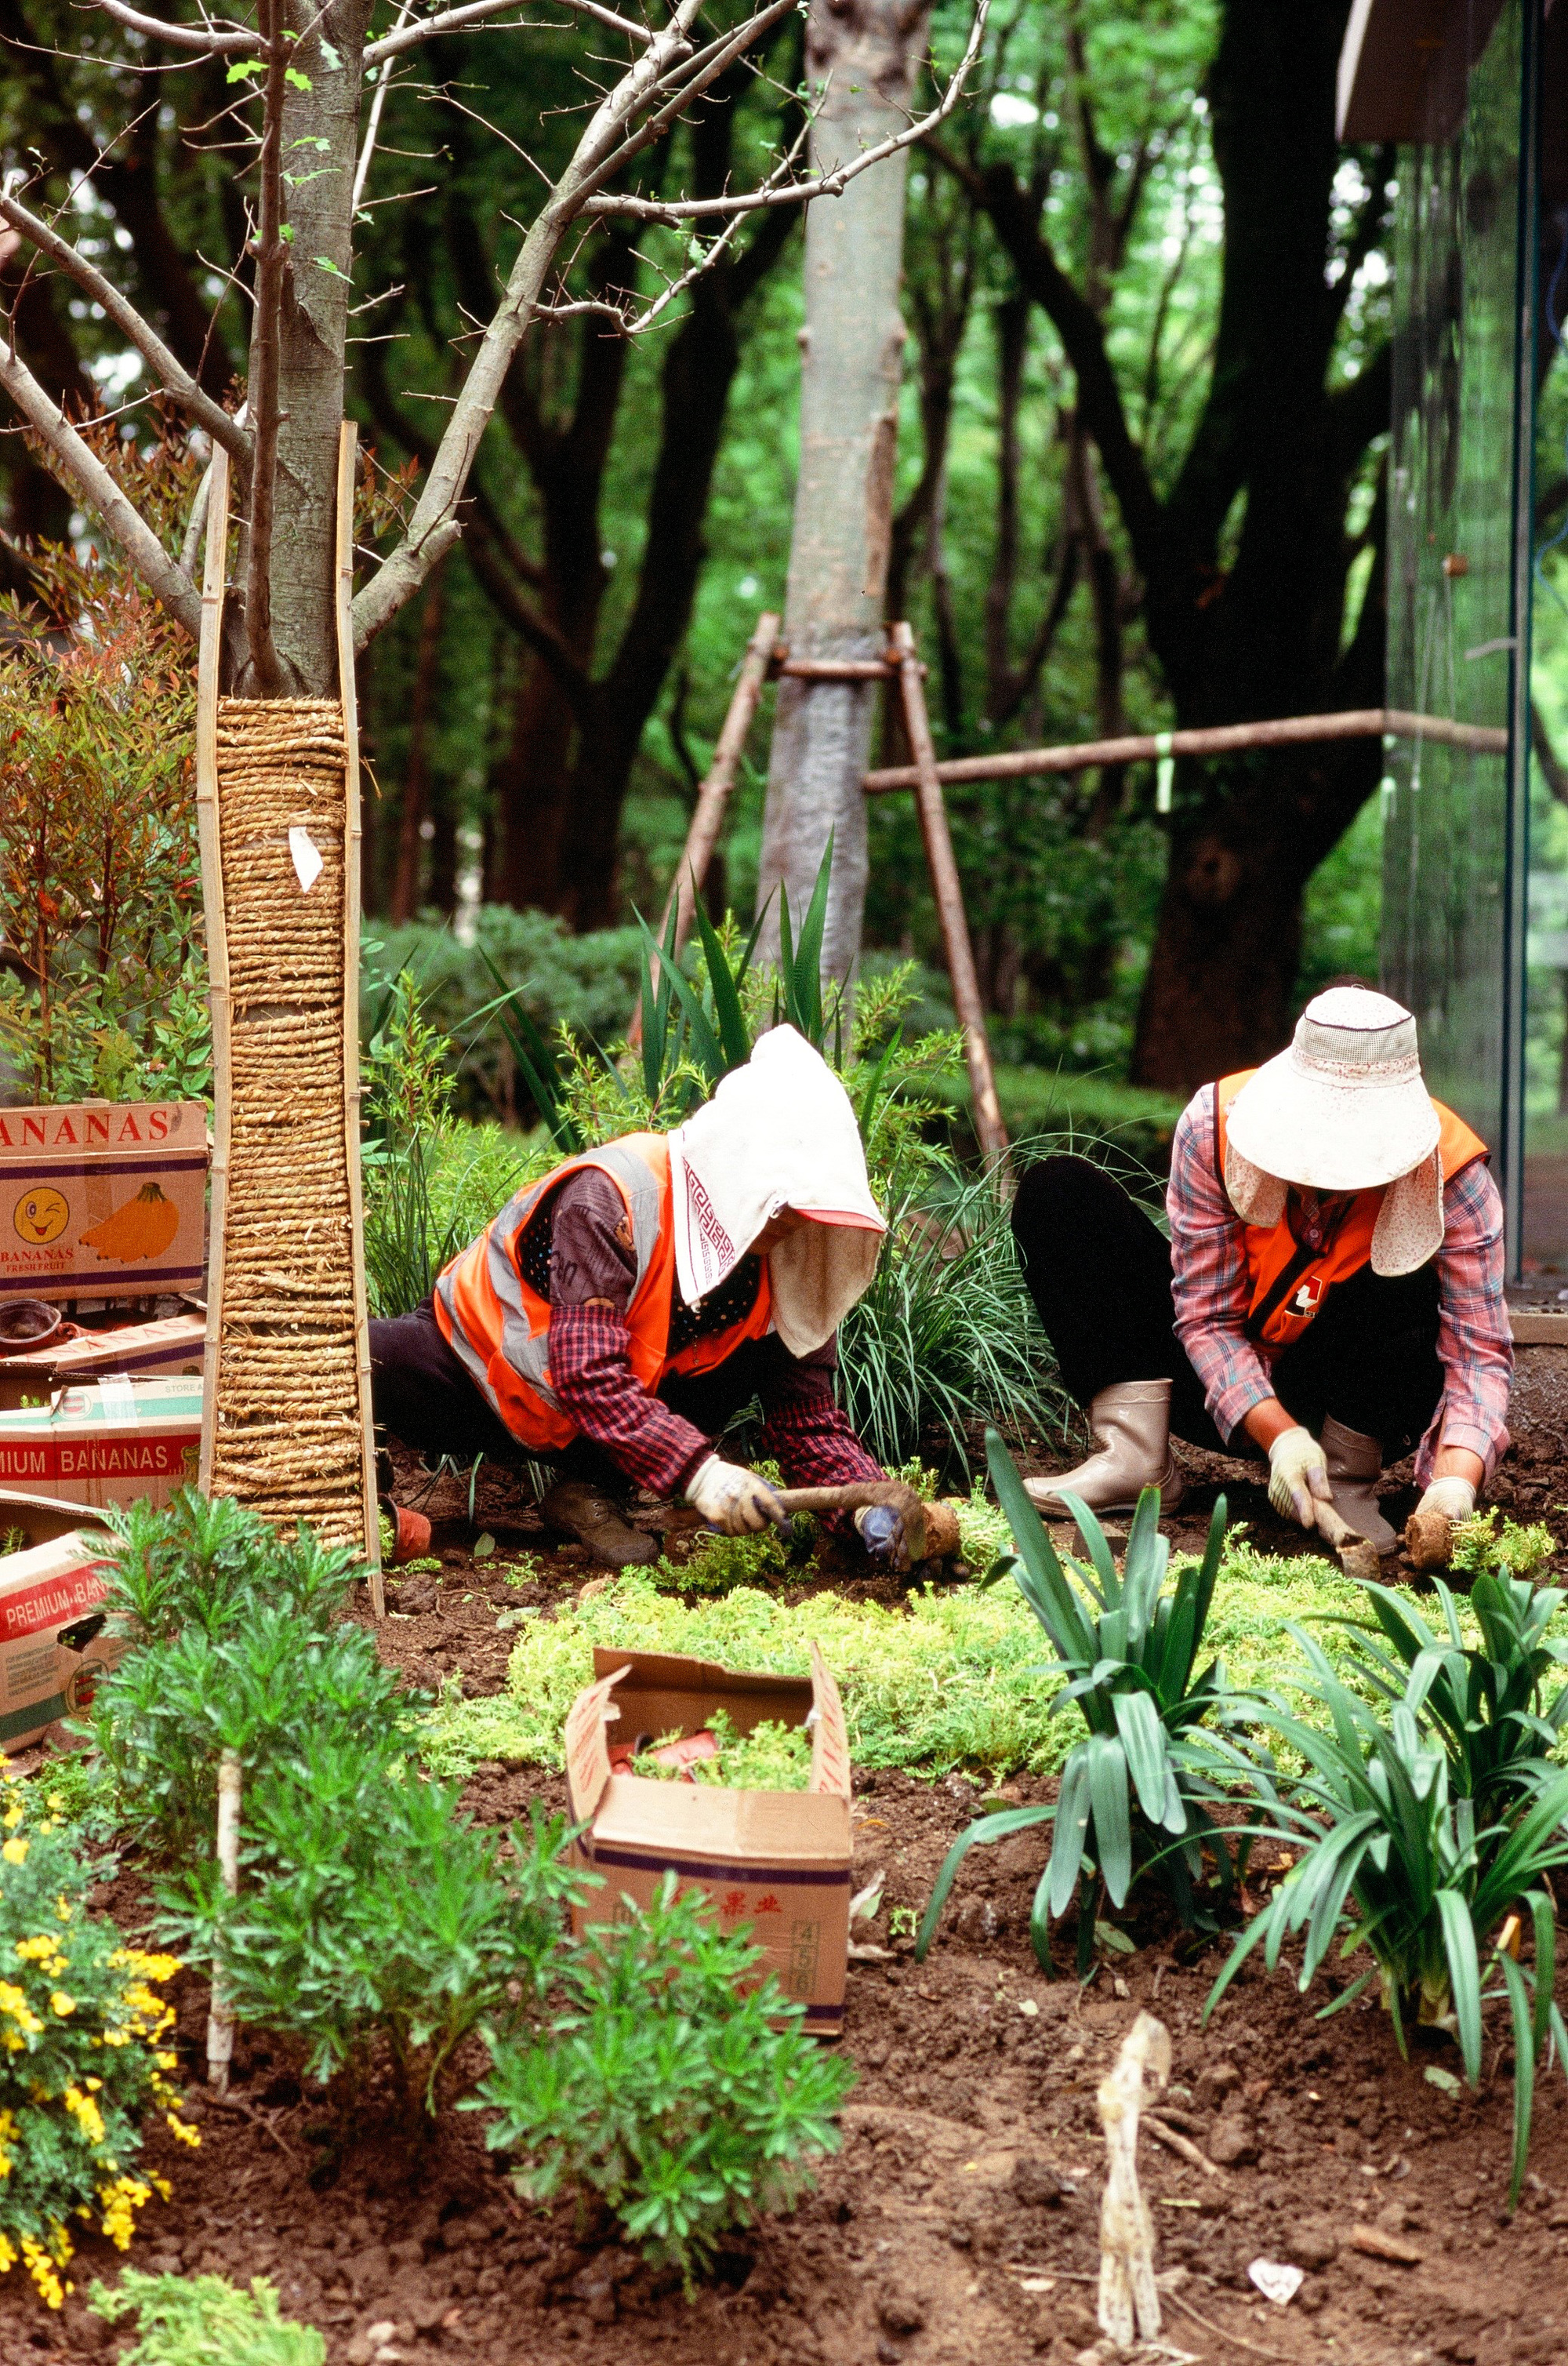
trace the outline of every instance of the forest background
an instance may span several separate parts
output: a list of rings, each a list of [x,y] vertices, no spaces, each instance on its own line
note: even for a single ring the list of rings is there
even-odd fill
[[[941,754],[1381,701],[1392,152],[1338,149],[1332,128],[1342,0],[1233,0],[1233,6],[1000,0],[977,77],[955,118],[911,158],[905,252],[906,349],[886,614],[916,625]],[[651,334],[627,341],[591,312],[552,324],[521,351],[474,475],[462,543],[362,660],[366,903],[387,970],[414,958],[446,1023],[485,997],[475,940],[512,976],[527,972],[534,1011],[614,1033],[630,1009],[634,912],[661,907],[744,646],[760,610],[784,605],[803,312],[799,214],[759,216]],[[1294,1002],[1335,972],[1376,972],[1378,749],[1372,743],[1178,768],[1174,815],[1156,816],[1152,766],[955,791],[948,803],[1010,1120],[1134,1122],[1152,1143],[1193,1082],[1277,1047]],[[351,401],[391,500],[429,458],[453,381],[450,341],[489,311],[539,182],[572,141],[596,38],[580,21],[527,43],[498,29],[427,44],[390,82],[359,224]],[[210,393],[233,399],[243,356],[243,196],[222,123],[234,68],[185,58],[56,0],[0,0],[6,162],[75,217],[79,242],[133,296]],[[105,405],[145,445],[153,424],[139,365],[98,308],[9,240],[0,276],[20,351],[69,411]],[[801,101],[801,23],[786,17],[758,75],[742,69],[667,142],[669,184],[711,192],[750,174]],[[867,947],[924,963],[927,1022],[944,1015],[939,938],[910,800],[874,802]],[[23,546],[94,537],[32,445],[15,431],[0,438],[1,575],[24,603],[37,592]],[[757,868],[770,696],[756,725],[708,902],[750,913]],[[610,220],[575,252],[573,294],[657,287],[631,227]],[[477,1048],[468,1094],[505,1116],[527,1115],[502,1039]],[[961,47],[969,9],[940,0],[931,28],[938,55]],[[880,761],[904,753],[892,713],[880,724]]]

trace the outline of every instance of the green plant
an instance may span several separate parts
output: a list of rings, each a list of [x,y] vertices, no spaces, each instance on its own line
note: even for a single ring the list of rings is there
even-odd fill
[[[114,2290],[95,2283],[87,2300],[91,2311],[112,2325],[134,2315],[138,2339],[119,2353],[122,2366],[325,2366],[325,2338],[317,2328],[282,2317],[275,2288],[258,2276],[245,2293],[218,2275],[148,2274],[126,2269]]]
[[[167,2047],[174,2011],[154,1990],[180,1967],[175,1960],[127,1946],[110,1919],[88,1911],[88,1896],[106,1867],[84,1862],[57,1810],[58,1794],[40,1800],[34,1786],[0,1778],[0,2272],[21,2263],[49,2306],[62,2304],[73,2219],[97,2225],[122,2251],[132,2241],[138,2212],[166,2184],[131,2170],[146,2113],[161,2109],[172,2131],[194,2146],[197,2134],[179,2119],[169,2078],[176,2060]]]
[[[1498,1530],[1499,1510],[1495,1506],[1459,1524],[1454,1530],[1451,1567],[1457,1573],[1472,1575],[1506,1571],[1517,1579],[1533,1580],[1557,1549],[1551,1530],[1541,1524],[1520,1524],[1505,1516]]]
[[[649,2259],[680,2268],[689,2286],[726,2230],[791,2205],[812,2181],[812,2162],[839,2144],[834,2116],[853,2081],[853,2067],[818,2047],[803,2030],[803,2009],[787,2000],[772,1976],[748,1988],[761,1956],[746,1933],[721,1932],[696,1894],[678,1895],[669,1876],[651,1905],[594,1932],[565,1955],[560,1975],[568,2007],[533,2045],[495,2044],[493,2067],[471,2102],[496,2114],[486,2141],[515,2158],[519,2191],[540,2203],[574,2189],[583,2202],[596,2197]]]
[[[1568,1777],[1541,1763],[1534,1780],[1518,1779],[1487,1808],[1454,1789],[1446,1739],[1424,1723],[1433,1668],[1417,1662],[1386,1721],[1341,1682],[1314,1639],[1294,1621],[1289,1628],[1310,1668],[1296,1688],[1327,1715],[1327,1729],[1269,1703],[1267,1723],[1298,1757],[1305,1771],[1282,1788],[1263,1758],[1235,1753],[1234,1765],[1261,1804],[1267,1830],[1290,1841],[1302,1853],[1238,1940],[1204,2007],[1210,2014],[1247,1957],[1261,1944],[1271,1971],[1288,1935],[1304,1936],[1298,1989],[1305,1994],[1348,1921],[1340,1957],[1365,1952],[1372,1961],[1326,2011],[1338,2011],[1377,1978],[1403,2054],[1406,2022],[1450,2030],[1458,2039],[1467,2079],[1477,2088],[1482,2073],[1482,2009],[1488,1997],[1506,1997],[1515,2043],[1515,2145],[1511,2203],[1517,2203],[1526,2168],[1535,2071],[1550,2036],[1568,2068],[1568,2036],[1553,2000],[1556,1917],[1548,1876],[1568,1860]],[[1524,1968],[1500,1945],[1493,1956],[1500,1986],[1484,1990],[1480,1952],[1512,1908],[1529,1912],[1536,1941],[1534,1969]]]
[[[160,1891],[161,1927],[192,1961],[215,1966],[235,2017],[301,2041],[310,2076],[362,2079],[375,2041],[385,2041],[403,2115],[433,2111],[451,2087],[455,2052],[479,2024],[502,2032],[519,2028],[534,2010],[552,1969],[565,1909],[581,1893],[584,1878],[567,1861],[568,1828],[534,1808],[531,1825],[487,1831],[459,1813],[456,1789],[426,1781],[410,1766],[375,1756],[350,1732],[330,1741],[308,1739],[250,1782],[242,1804],[240,1893],[230,1898],[214,1863],[199,1863]]]
[[[928,1168],[909,1176],[888,1205],[890,1229],[869,1287],[844,1320],[839,1335],[839,1391],[849,1418],[876,1459],[890,1468],[939,1437],[953,1459],[967,1471],[971,1434],[987,1422],[1005,1422],[1013,1432],[1059,1432],[1070,1410],[1019,1268],[1007,1208],[989,1177],[933,1189],[939,1178]]]
[[[1378,1628],[1392,1647],[1394,1657],[1378,1646],[1364,1622],[1338,1621],[1349,1629],[1349,1664],[1382,1700],[1405,1702],[1435,1728],[1448,1756],[1450,1785],[1456,1797],[1472,1801],[1481,1820],[1505,1811],[1521,1793],[1533,1792],[1553,1773],[1547,1760],[1558,1749],[1568,1715],[1568,1680],[1545,1699],[1542,1687],[1550,1671],[1568,1669],[1568,1643],[1548,1632],[1568,1595],[1562,1589],[1540,1587],[1504,1570],[1482,1569],[1473,1579],[1468,1606],[1481,1631],[1475,1643],[1467,1641],[1455,1595],[1440,1579],[1436,1582],[1444,1630],[1436,1633],[1416,1607],[1380,1583],[1366,1586]]]
[[[90,1728],[114,1785],[124,1826],[143,1846],[175,1861],[210,1853],[219,1758],[224,1750],[238,1752],[247,1774],[314,1744],[353,1743],[367,1760],[404,1763],[413,1756],[420,1700],[401,1692],[367,1630],[336,1618],[353,1573],[347,1553],[323,1548],[302,1525],[292,1539],[279,1536],[249,1507],[185,1489],[162,1511],[143,1503],[106,1515],[120,1541],[106,1605],[114,1626],[133,1646],[95,1688]]]
[[[1197,1920],[1192,1886],[1202,1878],[1204,1845],[1212,1851],[1223,1887],[1232,1880],[1231,1841],[1208,1810],[1216,1792],[1192,1734],[1212,1714],[1230,1722],[1238,1711],[1218,1659],[1193,1678],[1222,1555],[1226,1509],[1224,1496],[1215,1504],[1203,1562],[1183,1568],[1167,1595],[1168,1540],[1159,1533],[1159,1491],[1147,1488],[1139,1497],[1120,1575],[1097,1519],[1076,1496],[1064,1497],[1088,1549],[1089,1563],[1068,1559],[1076,1592],[1001,1439],[991,1431],[986,1442],[992,1481],[1018,1549],[1011,1572],[1058,1654],[1048,1673],[1065,1679],[1054,1707],[1075,1702],[1089,1731],[1065,1760],[1058,1802],[1008,1809],[982,1817],[958,1838],[940,1871],[923,1921],[916,1953],[923,1959],[967,1850],[1048,1820],[1055,1824],[1051,1854],[1036,1892],[1029,1926],[1036,1957],[1049,1972],[1049,1925],[1079,1893],[1081,1954],[1092,1938],[1091,1875],[1097,1875],[1113,1906],[1124,1906],[1137,1869],[1157,1869],[1167,1882],[1184,1925]]]

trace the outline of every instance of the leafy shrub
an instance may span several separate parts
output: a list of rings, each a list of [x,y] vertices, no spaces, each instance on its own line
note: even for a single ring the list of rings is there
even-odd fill
[[[62,2304],[73,2218],[95,2224],[123,2251],[132,2240],[138,2213],[163,2182],[132,2173],[143,2117],[161,2108],[172,2130],[194,2146],[196,2133],[179,2119],[169,2078],[176,2058],[165,2047],[174,2011],[155,1991],[179,1967],[176,1961],[126,1946],[112,1921],[88,1911],[87,1896],[104,1869],[85,1865],[50,1804],[14,1779],[0,1780],[0,1820],[8,1834],[0,1849],[0,2271],[22,2264],[50,2307]]]
[[[1469,2083],[1480,2085],[1484,2001],[1506,1998],[1515,2042],[1515,2152],[1510,2202],[1516,2204],[1525,2174],[1536,2068],[1551,2037],[1568,2068],[1568,2036],[1554,2001],[1555,1915],[1549,1874],[1568,1861],[1568,1777],[1540,1758],[1532,1770],[1515,1762],[1506,1789],[1491,1782],[1489,1805],[1461,1790],[1458,1783],[1488,1770],[1428,1712],[1429,1686],[1439,1671],[1422,1654],[1385,1721],[1342,1683],[1312,1636],[1293,1621],[1289,1628],[1309,1664],[1296,1689],[1328,1718],[1326,1729],[1269,1703],[1267,1723],[1300,1759],[1305,1772],[1282,1786],[1262,1760],[1236,1758],[1261,1806],[1267,1826],[1303,1853],[1238,1942],[1204,2008],[1211,2013],[1244,1961],[1260,1944],[1272,1971],[1288,1935],[1304,1933],[1299,1990],[1307,1991],[1333,1945],[1349,1959],[1364,1951],[1372,1960],[1329,2009],[1338,2011],[1376,1978],[1403,2054],[1407,2021],[1456,2034]],[[1534,1968],[1524,1968],[1498,1944],[1493,1955],[1499,1986],[1484,1992],[1480,1954],[1511,1909],[1529,1913],[1536,1942]]]
[[[678,1895],[669,1876],[651,1907],[596,1930],[565,1957],[560,1976],[569,2006],[532,2045],[501,2042],[472,2106],[495,2112],[487,2142],[515,2158],[518,2190],[538,2203],[575,2189],[582,2200],[596,2196],[650,2261],[678,2267],[689,2285],[727,2230],[791,2205],[812,2183],[813,2159],[838,2147],[834,2115],[853,2082],[853,2067],[821,2049],[803,2031],[803,2009],[787,2000],[773,1977],[742,1992],[762,1955],[746,1934],[719,1931],[695,1894]]]
[[[297,1754],[307,1737],[321,1749],[352,1744],[369,1761],[408,1761],[414,1753],[420,1700],[400,1691],[366,1629],[334,1620],[353,1574],[347,1552],[322,1547],[303,1525],[292,1539],[279,1536],[248,1506],[185,1490],[162,1511],[143,1503],[106,1515],[120,1541],[106,1605],[116,1628],[136,1646],[96,1688],[91,1712],[93,1738],[114,1781],[125,1826],[142,1845],[175,1860],[207,1854],[212,1846],[218,1759],[226,1749],[238,1752],[247,1774]]]
[[[969,1848],[1047,1821],[1055,1823],[1051,1855],[1036,1892],[1029,1925],[1036,1957],[1049,1973],[1049,1926],[1081,1889],[1080,1952],[1086,1955],[1095,1922],[1087,1876],[1098,1875],[1114,1907],[1124,1905],[1137,1869],[1155,1869],[1167,1883],[1184,1925],[1197,1919],[1192,1887],[1202,1879],[1204,1846],[1212,1849],[1224,1887],[1231,1880],[1230,1842],[1205,1804],[1216,1797],[1209,1758],[1193,1744],[1193,1731],[1212,1715],[1234,1722],[1238,1706],[1217,1659],[1193,1680],[1219,1568],[1227,1511],[1223,1495],[1215,1504],[1203,1562],[1183,1567],[1170,1595],[1163,1589],[1170,1553],[1159,1527],[1159,1491],[1147,1488],[1139,1497],[1120,1575],[1098,1520],[1076,1496],[1065,1496],[1089,1552],[1089,1565],[1069,1558],[1076,1592],[1005,1448],[992,1431],[987,1444],[992,1479],[1018,1549],[1010,1571],[1058,1655],[1047,1673],[1065,1680],[1052,1707],[1075,1703],[1089,1731],[1065,1760],[1058,1801],[984,1816],[958,1838],[940,1871],[918,1935],[916,1959],[924,1959],[961,1861]]]
[[[0,1072],[10,1069],[13,1098],[43,1101],[203,1096],[211,1088],[193,781],[195,651],[162,610],[140,592],[117,555],[45,546],[23,556],[29,592],[0,600],[0,937],[26,964],[26,975],[0,975]],[[129,447],[106,422],[84,429],[99,455],[144,508],[171,520],[193,495],[199,468],[182,439]]]
[[[95,2283],[87,2304],[94,2313],[114,2325],[133,2315],[139,2339],[119,2353],[121,2366],[324,2366],[326,2344],[319,2329],[282,2317],[275,2289],[263,2278],[252,2279],[249,2292],[241,2292],[220,2276],[150,2275],[127,2268],[113,2290]]]
[[[285,1761],[267,1764],[242,1797],[240,1894],[230,1898],[213,1863],[200,1865],[160,1892],[162,1925],[195,1962],[216,1965],[235,2017],[301,2040],[310,2076],[363,2075],[374,2039],[387,2043],[398,2100],[406,2112],[435,2109],[448,2081],[454,2051],[479,2023],[509,2031],[535,2009],[560,1936],[562,1913],[583,1884],[566,1861],[566,1826],[534,1810],[531,1826],[490,1832],[458,1813],[458,1794],[367,1752],[348,1733],[330,1741],[313,1737]]]

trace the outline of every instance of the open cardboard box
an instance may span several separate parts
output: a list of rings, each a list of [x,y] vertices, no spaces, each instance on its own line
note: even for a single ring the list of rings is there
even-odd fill
[[[204,1388],[200,1377],[140,1380],[116,1377],[62,1391],[48,1405],[0,1411],[0,1483],[39,1488],[93,1509],[147,1499],[156,1505],[167,1504],[180,1486],[196,1482]]]
[[[101,1607],[114,1540],[85,1519],[82,1505],[0,1490],[0,1538],[18,1529],[26,1540],[22,1549],[0,1554],[0,1750],[13,1755],[45,1739],[58,1720],[86,1707],[98,1677],[123,1655],[125,1643],[103,1633]]]
[[[748,1923],[765,1955],[757,1975],[774,1972],[788,1997],[806,2006],[805,2025],[822,2035],[838,2035],[844,2017],[851,1887],[850,1762],[838,1687],[813,1647],[810,1679],[734,1672],[690,1656],[595,1650],[595,1682],[574,1701],[566,1726],[566,1773],[572,1817],[588,1827],[578,1843],[578,1860],[604,1880],[573,1916],[577,1932],[624,1917],[625,1905],[646,1906],[666,1873],[710,1894],[722,1926]],[[724,1788],[612,1772],[608,1727],[618,1740],[702,1729],[721,1705],[742,1734],[767,1719],[812,1727],[812,1762],[809,1789],[791,1792]]]
[[[20,1409],[25,1399],[36,1403],[64,1386],[106,1377],[164,1378],[202,1374],[205,1346],[205,1318],[193,1313],[87,1333],[50,1346],[0,1358],[0,1409]]]

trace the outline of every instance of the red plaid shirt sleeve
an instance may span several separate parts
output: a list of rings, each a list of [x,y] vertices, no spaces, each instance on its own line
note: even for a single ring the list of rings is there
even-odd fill
[[[697,1429],[651,1394],[633,1372],[629,1358],[630,1334],[622,1317],[604,1306],[552,1306],[549,1332],[549,1378],[557,1398],[582,1434],[602,1448],[623,1472],[655,1494],[668,1497],[678,1493],[696,1464],[711,1450],[711,1442]]]
[[[1167,1209],[1172,1251],[1176,1335],[1204,1391],[1207,1409],[1222,1435],[1232,1440],[1249,1411],[1273,1392],[1267,1359],[1245,1334],[1249,1298],[1243,1227],[1225,1193],[1215,1165],[1215,1087],[1203,1087],[1183,1113],[1173,1137]],[[1446,1376],[1443,1398],[1417,1453],[1417,1478],[1424,1485],[1431,1477],[1439,1445],[1465,1448],[1480,1456],[1489,1478],[1508,1444],[1506,1412],[1512,1372],[1512,1345],[1504,1290],[1503,1210],[1499,1194],[1485,1166],[1478,1160],[1447,1185],[1444,1197],[1445,1237],[1439,1257],[1440,1308],[1438,1351]]]
[[[1207,1410],[1221,1436],[1232,1440],[1249,1412],[1273,1393],[1267,1365],[1245,1332],[1249,1298],[1244,1230],[1215,1171],[1215,1086],[1203,1087],[1182,1113],[1174,1133],[1166,1203],[1172,1255],[1172,1279],[1176,1335],[1204,1389]]]
[[[765,1421],[759,1442],[760,1454],[777,1459],[787,1484],[805,1486],[841,1485],[862,1480],[880,1480],[886,1475],[858,1439],[834,1392],[834,1375],[836,1369],[836,1342],[832,1342],[808,1358],[793,1361],[764,1402]]]

